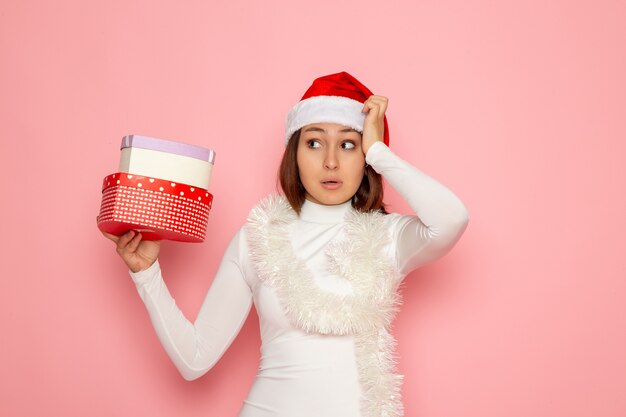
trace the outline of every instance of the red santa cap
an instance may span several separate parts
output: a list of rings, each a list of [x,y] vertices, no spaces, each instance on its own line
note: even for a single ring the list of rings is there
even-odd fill
[[[363,104],[372,93],[368,88],[347,72],[341,72],[316,78],[300,100],[288,113],[286,123],[286,133],[285,142],[287,143],[294,132],[308,124],[317,123],[336,123],[350,127],[362,133],[366,114],[362,112]],[[384,120],[384,143],[389,146],[389,137],[387,119],[385,115]]]

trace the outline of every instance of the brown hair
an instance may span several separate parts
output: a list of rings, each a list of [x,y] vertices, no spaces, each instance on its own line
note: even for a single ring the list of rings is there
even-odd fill
[[[291,137],[284,152],[279,169],[278,178],[282,189],[285,196],[294,210],[299,214],[302,206],[305,200],[305,189],[300,179],[297,161],[297,151],[299,143],[301,129],[298,129]],[[383,197],[384,193],[382,181],[382,176],[375,171],[371,166],[366,165],[365,170],[365,174],[359,187],[352,199],[352,206],[357,210],[364,212],[379,211],[387,215],[383,201]]]

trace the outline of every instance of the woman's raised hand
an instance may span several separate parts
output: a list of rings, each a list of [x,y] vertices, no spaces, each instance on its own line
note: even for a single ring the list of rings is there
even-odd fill
[[[146,269],[152,265],[157,259],[160,247],[160,241],[154,241],[142,240],[142,236],[140,232],[136,232],[132,230],[123,235],[117,236],[101,231],[104,236],[116,243],[117,247],[117,252],[132,272],[138,272]]]
[[[384,117],[388,104],[388,98],[383,96],[372,95],[364,102],[364,106],[362,112],[366,114],[363,130],[362,139],[362,148],[365,156],[371,145],[378,141],[383,142],[384,134]]]

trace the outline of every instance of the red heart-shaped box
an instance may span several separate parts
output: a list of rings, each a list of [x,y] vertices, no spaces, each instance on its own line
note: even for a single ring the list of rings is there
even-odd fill
[[[207,190],[189,185],[156,178],[135,175],[128,173],[118,172],[104,177],[102,189],[102,201],[97,223],[100,230],[116,235],[121,235],[130,230],[141,231],[144,240],[170,240],[188,242],[204,242],[208,219],[213,197]]]

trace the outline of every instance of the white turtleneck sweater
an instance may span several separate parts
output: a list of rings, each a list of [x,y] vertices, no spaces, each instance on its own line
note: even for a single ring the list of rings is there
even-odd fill
[[[245,228],[243,226],[235,235],[227,248],[195,322],[188,321],[175,303],[164,282],[158,260],[146,270],[130,274],[145,305],[162,345],[185,379],[192,380],[202,376],[217,362],[239,332],[254,302],[259,317],[262,345],[259,371],[238,417],[361,417],[359,403],[362,393],[359,385],[353,337],[309,334],[291,325],[274,290],[259,279],[249,257]],[[389,214],[386,219],[392,241],[384,248],[398,270],[400,279],[413,270],[442,256],[450,250],[464,232],[469,219],[466,207],[452,191],[398,157],[383,142],[376,142],[368,151],[365,160],[393,186],[409,204],[416,215]],[[350,283],[327,272],[324,250],[329,243],[343,237],[344,216],[350,208],[350,202],[334,206],[325,206],[306,200],[291,232],[290,239],[297,256],[304,261],[322,289],[339,293],[350,293]]]

